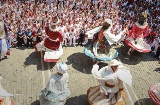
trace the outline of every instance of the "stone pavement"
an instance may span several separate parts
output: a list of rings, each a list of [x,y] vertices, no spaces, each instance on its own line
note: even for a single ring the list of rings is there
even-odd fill
[[[11,54],[8,58],[0,62],[0,73],[4,77],[2,81],[2,86],[10,93],[16,94],[13,98],[15,105],[39,105],[39,94],[41,89],[45,87],[49,79],[50,75],[56,72],[56,64],[52,63],[45,63],[41,57],[41,53],[34,53],[34,49],[30,49],[20,48],[22,49],[11,48]],[[131,88],[125,84],[126,92],[126,105],[154,105],[149,98],[148,93],[148,89],[150,85],[155,83],[160,82],[160,65],[158,61],[149,53],[143,54],[145,53],[134,52],[132,56],[128,56],[127,53],[128,48],[124,44],[114,47],[119,51],[119,55],[118,59],[127,67],[129,68],[133,77],[133,84]],[[93,65],[92,60],[83,53],[83,47],[64,47],[64,54],[58,62],[67,62],[69,69],[68,71],[70,76],[69,86],[71,90],[71,96],[66,100],[65,105],[88,105],[86,94],[88,88],[92,86],[98,85],[97,81],[93,77],[91,73],[92,65]],[[108,64],[104,63],[100,63],[101,67]]]

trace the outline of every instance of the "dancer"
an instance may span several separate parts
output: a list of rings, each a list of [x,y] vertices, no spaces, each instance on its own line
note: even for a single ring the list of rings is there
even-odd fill
[[[60,20],[59,19],[57,15],[56,15],[52,17],[52,21],[49,23],[48,24],[45,28],[45,33],[46,31],[47,38],[46,38],[42,41],[39,43],[37,43],[35,47],[36,51],[40,51],[45,50],[44,59],[44,61],[49,62],[57,62],[63,54],[63,51],[61,43],[63,40],[63,38],[61,32],[59,31],[57,26]]]
[[[139,21],[134,24],[132,28],[133,29],[129,31],[128,34],[128,38],[124,40],[127,44],[128,46],[129,44],[130,48],[128,52],[128,55],[131,55],[132,54],[134,50],[136,50],[140,52],[150,52],[151,50],[151,49],[150,45],[145,42],[144,39],[147,35],[148,37],[149,31],[149,27],[148,23],[145,22],[145,19],[143,15],[141,17],[140,15]]]
[[[111,46],[112,44],[117,42],[125,32],[123,30],[120,34],[116,35],[111,33],[110,31],[112,27],[112,20],[108,19],[105,20],[107,21],[103,23],[103,26],[100,26],[93,29],[87,32],[86,31],[86,35],[88,35],[88,39],[89,39],[87,44],[85,46],[84,53],[88,56],[95,60],[96,58],[96,60],[105,61],[109,61],[117,57],[118,56],[118,52],[115,49],[111,48]]]
[[[132,83],[132,74],[131,76],[129,69],[124,66],[123,66],[121,62],[120,62],[115,59],[113,59],[109,64],[109,65],[102,68],[98,71],[99,67],[97,64],[93,65],[92,72],[93,76],[97,79],[100,85],[98,86],[90,87],[87,92],[87,97],[90,105],[114,105],[112,104],[120,105],[124,105],[124,102],[125,96],[123,82],[127,83],[130,87]],[[96,90],[98,91],[95,91]]]
[[[40,100],[40,105],[63,105],[63,101],[68,97],[69,97],[71,93],[68,87],[69,78],[69,74],[67,72],[68,68],[66,64],[67,63],[62,62],[60,63],[58,63],[57,66],[58,71],[57,73],[52,75],[49,81],[47,86],[46,87],[46,88],[41,91]]]

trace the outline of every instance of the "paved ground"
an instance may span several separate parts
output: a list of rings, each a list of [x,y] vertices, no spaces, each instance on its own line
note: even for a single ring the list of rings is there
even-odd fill
[[[40,98],[38,96],[41,89],[46,86],[47,82],[49,79],[50,75],[56,72],[56,68],[55,64],[51,63],[45,63],[41,57],[40,52],[39,54],[35,53],[33,49],[21,49],[11,48],[11,56],[4,60],[0,62],[0,73],[5,77],[2,82],[3,87],[9,92],[15,94],[13,98],[15,105],[39,105],[38,99]],[[126,105],[154,105],[149,98],[147,93],[148,89],[151,84],[156,83],[160,81],[160,65],[158,61],[149,53],[146,54],[142,53],[134,52],[130,58],[127,54],[128,47],[123,47],[126,45],[121,45],[116,47],[120,54],[118,58],[123,64],[129,68],[133,77],[133,87],[131,88],[125,85],[126,91]],[[87,89],[92,86],[98,85],[97,81],[93,77],[91,73],[91,69],[93,64],[91,59],[84,54],[83,53],[83,47],[64,47],[64,54],[62,58],[57,62],[65,62],[68,64],[69,68],[70,81],[69,86],[72,93],[70,97],[66,100],[65,105],[88,105],[86,94]],[[105,63],[100,63],[101,66],[108,65]]]

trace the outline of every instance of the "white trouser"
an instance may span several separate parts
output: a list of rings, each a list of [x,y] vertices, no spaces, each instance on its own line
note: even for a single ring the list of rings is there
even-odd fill
[[[154,51],[152,52],[156,53],[158,48],[158,44],[159,45],[157,41],[155,39],[152,44],[149,46],[154,47]]]
[[[63,38],[63,45],[67,46],[67,38]]]
[[[75,46],[76,38],[75,36],[70,36],[69,45],[71,46],[72,43],[74,47]],[[73,39],[73,44],[72,42]]]

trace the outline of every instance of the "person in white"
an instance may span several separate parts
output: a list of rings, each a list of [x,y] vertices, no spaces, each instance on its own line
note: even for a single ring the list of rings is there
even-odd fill
[[[75,47],[76,39],[75,30],[73,29],[70,30],[70,34],[69,45],[71,46],[73,44],[74,48]],[[73,43],[72,43],[72,42],[73,42]]]
[[[67,41],[69,37],[69,34],[67,30],[65,29],[64,28],[63,39],[63,45],[66,46],[67,46]]]
[[[93,39],[94,38],[94,34],[98,32],[100,33],[101,30],[103,35],[105,38],[106,38],[109,44],[109,45],[113,45],[111,44],[116,43],[121,39],[122,35],[123,35],[127,32],[125,31],[120,32],[118,35],[116,35],[111,33],[112,24],[112,20],[110,19],[106,19],[103,26],[101,26],[95,28],[87,32],[86,35],[88,35],[88,39]],[[98,51],[98,46],[99,42],[96,42],[93,48],[94,55],[97,56],[98,56],[97,49]],[[103,27],[104,26],[107,25],[108,27],[108,28],[104,30]]]
[[[160,37],[156,37],[150,46],[154,48],[154,50],[152,51],[154,54],[155,55],[157,51],[160,41]]]
[[[68,97],[69,97],[71,93],[68,87],[69,78],[69,74],[67,73],[68,67],[66,63],[62,62],[61,62],[57,64],[57,70],[59,71],[51,76],[49,81],[46,87],[47,88],[45,88],[41,91],[40,100],[40,105],[63,105],[63,101]]]
[[[117,93],[124,88],[123,86],[123,82],[127,83],[130,87],[132,83],[132,74],[131,76],[129,69],[122,65],[122,63],[115,59],[113,59],[109,64],[109,65],[102,68],[98,71],[99,67],[97,64],[93,65],[92,72],[93,76],[97,79],[100,85],[100,89],[101,93],[104,93],[107,97],[108,95],[108,99],[105,105],[108,105],[107,102],[111,104],[113,104],[117,103],[118,99],[117,100],[113,99],[112,99],[116,93]]]

